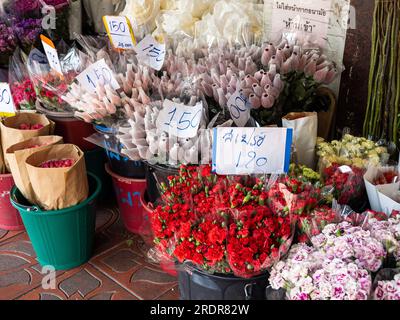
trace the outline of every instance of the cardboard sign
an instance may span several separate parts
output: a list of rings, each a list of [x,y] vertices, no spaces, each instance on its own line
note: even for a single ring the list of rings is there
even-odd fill
[[[50,39],[43,35],[40,36],[43,45],[44,51],[45,51],[48,62],[51,68],[61,75],[63,74],[57,51],[54,44]]]
[[[106,63],[104,59],[102,59],[91,65],[82,72],[76,78],[82,86],[84,86],[86,90],[93,93],[96,92],[96,88],[99,81],[101,81],[105,84],[110,84],[117,91],[120,87],[118,83],[114,77],[113,72]]]
[[[148,35],[136,46],[135,50],[137,53],[137,57],[139,61],[152,68],[158,71],[163,67],[166,52],[166,48],[165,43],[159,43],[155,38],[150,35]]]
[[[103,16],[103,22],[110,40],[110,41],[114,48],[126,50],[127,49],[134,49],[136,42],[131,25],[127,17],[121,16]]]
[[[240,94],[240,89],[237,89],[235,93],[230,97],[227,103],[228,108],[230,112],[230,114],[233,120],[238,127],[244,127],[250,119],[250,115],[251,105],[247,98],[241,93]]]
[[[291,158],[291,148],[293,136],[293,129],[279,128],[215,128],[213,142],[213,171],[222,175],[268,174],[279,174],[288,172]]]
[[[4,117],[14,116],[16,111],[14,103],[11,92],[10,87],[8,83],[0,83],[0,116],[6,116]]]
[[[179,138],[192,138],[196,136],[198,132],[199,126],[202,118],[203,112],[203,103],[201,102],[197,103],[196,106],[186,106],[183,104],[175,103],[169,100],[165,100],[163,104],[163,108],[160,113],[157,119],[157,127],[161,129],[166,132],[172,132]]]

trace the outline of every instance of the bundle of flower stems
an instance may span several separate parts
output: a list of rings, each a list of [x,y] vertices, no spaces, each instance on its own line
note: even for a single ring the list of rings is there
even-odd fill
[[[400,127],[399,115],[400,93],[400,1],[396,0],[375,0],[375,6],[372,36],[371,65],[369,79],[368,102],[366,116],[364,124],[364,135],[378,139],[382,138],[399,144],[398,138]]]

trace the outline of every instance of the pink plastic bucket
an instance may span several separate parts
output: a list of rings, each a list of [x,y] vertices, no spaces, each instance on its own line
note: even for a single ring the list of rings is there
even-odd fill
[[[0,229],[11,231],[17,231],[24,230],[24,226],[22,220],[18,211],[12,205],[10,199],[10,192],[13,186],[14,186],[14,182],[13,178],[11,174],[2,174],[0,177]]]
[[[106,165],[106,172],[112,177],[115,191],[122,219],[127,230],[138,235],[150,235],[151,233],[150,223],[148,217],[144,212],[141,201],[141,198],[146,189],[146,180],[132,179],[123,177],[112,172],[107,163]]]

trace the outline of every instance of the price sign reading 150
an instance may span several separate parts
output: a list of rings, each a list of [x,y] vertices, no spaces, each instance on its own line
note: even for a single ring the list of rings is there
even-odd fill
[[[182,104],[176,104],[169,100],[164,101],[163,109],[160,114],[157,120],[158,126],[164,130],[165,132],[176,131],[176,135],[180,138],[191,138],[196,136],[202,117],[203,108],[202,101],[195,106],[186,106]]]
[[[116,90],[118,90],[120,87],[114,76],[112,71],[106,63],[103,58],[90,66],[80,74],[77,76],[77,80],[85,87],[85,89],[93,93],[94,93],[99,82],[101,82],[104,84],[108,84]]]
[[[109,26],[111,31],[114,32],[118,32],[125,33],[127,29],[126,28],[126,23],[122,21],[119,22],[114,20],[110,20],[112,21],[109,21]]]

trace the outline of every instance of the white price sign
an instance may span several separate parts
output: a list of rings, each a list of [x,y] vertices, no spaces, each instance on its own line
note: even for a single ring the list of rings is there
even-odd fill
[[[42,43],[49,64],[51,68],[61,75],[63,74],[57,51],[54,44],[50,39],[43,35],[40,36]]]
[[[96,92],[96,88],[99,81],[101,81],[105,84],[110,84],[117,91],[120,87],[114,76],[112,71],[106,63],[104,59],[101,59],[87,68],[81,73],[76,77],[80,84],[85,87],[85,89],[92,93]]]
[[[213,138],[213,171],[218,174],[225,175],[267,174],[279,174],[288,172],[291,158],[291,148],[293,136],[293,129],[281,128],[215,128]]]
[[[178,104],[173,102],[169,100],[165,100],[163,104],[163,108],[160,113],[157,119],[157,127],[161,129],[166,132],[174,132],[173,134],[180,138],[192,138],[196,136],[198,132],[199,126],[202,118],[203,112],[203,103],[201,102],[197,103],[196,106],[186,106],[183,104]]]
[[[0,116],[11,116],[15,115],[15,107],[12,96],[9,84],[7,83],[0,83]]]
[[[272,6],[271,24],[272,28],[272,39],[280,39],[282,33],[289,38],[294,36],[304,41],[306,38],[313,41],[317,41],[320,47],[325,47],[329,24],[332,1],[330,0],[303,0],[299,2],[298,0],[286,0],[282,1],[270,1],[265,4],[271,2]]]
[[[233,120],[238,127],[244,127],[250,119],[250,115],[251,105],[247,98],[241,93],[239,89],[229,98],[229,99],[227,103],[228,108],[230,112],[230,114]]]
[[[28,60],[31,63],[36,62],[40,64],[47,64],[48,62],[47,57],[41,52],[36,48],[32,49],[29,55]]]
[[[143,40],[139,42],[135,49],[139,61],[154,69],[158,71],[163,67],[166,52],[166,48],[165,43],[159,43],[155,38],[148,34]]]
[[[134,49],[136,42],[132,29],[131,25],[127,17],[121,16],[103,16],[103,22],[110,40],[110,41],[114,48],[126,50],[127,49]]]

